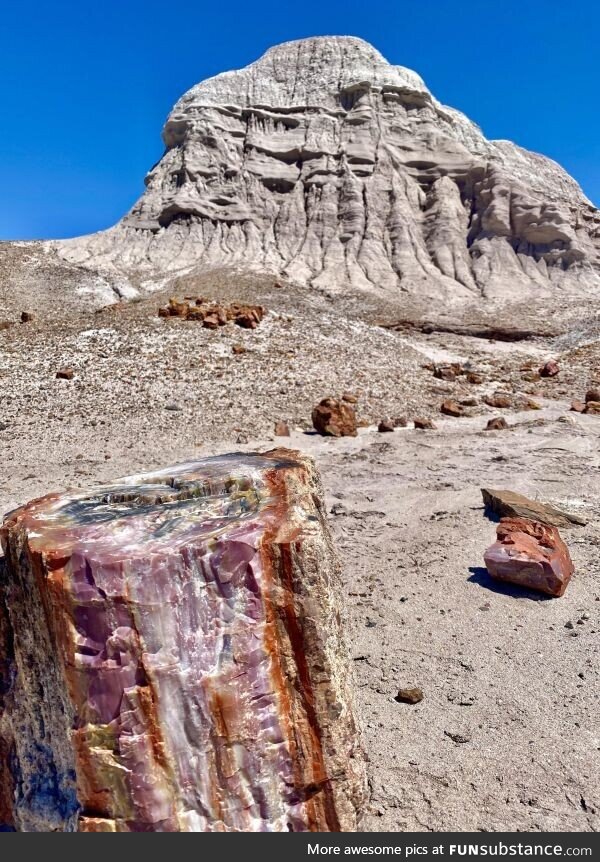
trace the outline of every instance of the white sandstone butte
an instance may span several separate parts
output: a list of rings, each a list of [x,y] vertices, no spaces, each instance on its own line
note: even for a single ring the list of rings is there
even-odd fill
[[[353,37],[317,37],[278,45],[244,69],[220,74],[193,87],[177,102],[163,129],[164,155],[146,177],[146,191],[118,225],[101,233],[52,244],[64,260],[113,277],[165,274],[226,266],[279,274],[298,284],[331,290],[376,290],[390,299],[410,296],[436,300],[510,299],[551,293],[590,294],[600,290],[600,214],[569,175],[556,162],[506,141],[489,141],[467,116],[438,102],[415,71],[389,64],[372,45]]]

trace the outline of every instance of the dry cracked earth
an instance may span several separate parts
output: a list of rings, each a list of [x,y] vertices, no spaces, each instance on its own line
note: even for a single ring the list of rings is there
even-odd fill
[[[15,324],[0,332],[0,511],[59,487],[79,487],[198,455],[273,447],[275,421],[288,420],[292,437],[276,441],[313,454],[323,475],[332,527],[343,562],[347,642],[355,673],[355,693],[367,749],[371,798],[363,819],[364,831],[597,831],[600,827],[600,734],[598,727],[600,620],[600,503],[598,498],[600,417],[569,412],[569,403],[600,380],[599,317],[587,306],[519,311],[519,320],[556,329],[557,335],[514,343],[407,328],[397,332],[376,325],[393,314],[356,296],[325,296],[223,273],[183,279],[139,301],[95,312],[83,302],[72,308],[22,292],[6,317]],[[485,517],[480,487],[508,488],[567,507],[588,519],[588,526],[562,530],[577,571],[563,599],[551,599],[491,582],[482,564],[483,553],[494,537],[494,524]],[[226,300],[263,302],[269,313],[254,332],[229,325],[211,332],[192,321],[159,318],[156,311],[169,295],[191,294]],[[316,400],[347,391],[358,396],[358,413],[365,423],[356,438],[326,439],[310,432],[310,411]],[[480,384],[435,379],[430,362],[464,362],[482,377]],[[388,434],[377,433],[376,424],[384,416],[430,416],[438,427],[425,433],[410,426]],[[467,401],[464,418],[444,418],[438,409],[445,398]],[[395,702],[399,687],[420,686],[425,698],[415,706]],[[562,369],[555,379],[538,378],[536,368],[553,357]],[[484,431],[488,418],[503,414],[510,427],[503,431]],[[512,406],[498,410],[485,403],[500,391]],[[35,315],[29,323],[17,323],[22,309]],[[63,367],[74,370],[70,381],[55,376]]]

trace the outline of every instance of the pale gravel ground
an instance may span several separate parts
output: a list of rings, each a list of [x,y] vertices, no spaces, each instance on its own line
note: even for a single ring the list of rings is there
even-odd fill
[[[522,367],[556,355],[557,344],[496,345],[474,339],[387,332],[354,319],[354,310],[267,288],[263,300],[273,312],[255,333],[229,326],[214,334],[189,323],[159,320],[154,314],[169,291],[136,305],[99,314],[66,313],[55,305],[46,317],[0,334],[0,512],[51,490],[95,484],[125,474],[227,450],[263,449],[282,444],[302,449],[316,457],[326,487],[332,527],[343,562],[347,613],[347,640],[355,671],[357,708],[364,729],[372,794],[362,825],[365,830],[599,831],[600,825],[600,733],[598,725],[600,618],[599,418],[567,414],[569,397],[580,397],[598,373],[598,341],[580,349],[564,338],[559,380],[526,382]],[[568,505],[589,516],[589,526],[563,531],[578,570],[563,599],[552,600],[491,584],[482,568],[482,553],[494,537],[494,525],[483,515],[480,486],[507,487]],[[356,439],[329,440],[305,433],[314,401],[347,389],[360,393],[359,414],[375,422],[384,414],[432,415],[439,426],[433,433],[404,430],[385,435],[363,428]],[[544,410],[504,413],[513,427],[506,432],[483,433],[486,418],[498,414],[481,404],[481,395],[498,389],[535,396]],[[421,365],[430,358],[471,360],[487,379],[481,388],[437,381]],[[439,402],[448,395],[478,397],[470,418],[439,421]],[[243,300],[256,293],[256,284],[241,280],[211,284],[212,295]],[[420,685],[426,697],[417,707],[398,704],[393,698],[400,686]],[[272,438],[273,423],[282,417],[298,427],[289,440]],[[55,371],[70,364],[76,372],[74,381],[55,380]],[[244,343],[249,351],[236,358],[231,344]],[[456,744],[446,733],[463,735],[469,741]],[[175,402],[182,410],[164,409]]]

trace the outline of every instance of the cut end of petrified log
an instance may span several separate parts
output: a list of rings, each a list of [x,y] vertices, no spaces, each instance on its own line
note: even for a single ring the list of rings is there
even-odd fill
[[[325,519],[319,477],[311,461],[298,453],[281,449],[266,453],[225,455],[125,479],[85,493],[47,495],[7,515],[1,532],[6,561],[0,606],[0,636],[4,635],[4,676],[10,681],[0,707],[0,776],[7,791],[0,795],[0,823],[19,831],[355,831],[364,788],[363,764],[349,693],[347,658],[340,635],[338,565]]]

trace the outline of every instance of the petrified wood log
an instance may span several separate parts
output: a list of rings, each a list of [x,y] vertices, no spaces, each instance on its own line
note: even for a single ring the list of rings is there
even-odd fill
[[[337,602],[338,565],[325,519],[319,478],[310,460],[283,448],[261,455],[232,454],[129,478],[87,493],[50,494],[8,514],[1,532],[6,558],[0,606],[0,634],[4,641],[0,680],[0,825],[18,831],[354,831],[363,793],[363,763],[353,717]]]
[[[485,551],[484,558],[489,574],[496,579],[543,592],[557,598],[564,594],[574,570],[569,552],[556,527],[523,518],[502,518],[497,528],[497,541]]]

